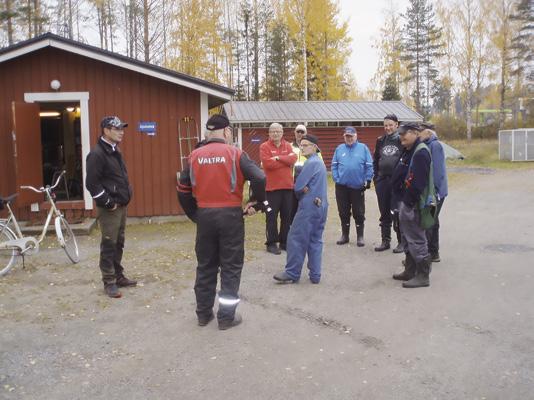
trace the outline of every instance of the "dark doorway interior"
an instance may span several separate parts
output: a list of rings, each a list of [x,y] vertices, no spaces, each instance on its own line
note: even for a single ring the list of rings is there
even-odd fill
[[[83,200],[82,159],[80,117],[80,110],[79,103],[40,103],[41,138],[43,167],[43,181],[45,185],[50,185],[56,180],[63,169],[67,171],[55,191],[57,200],[64,201]]]

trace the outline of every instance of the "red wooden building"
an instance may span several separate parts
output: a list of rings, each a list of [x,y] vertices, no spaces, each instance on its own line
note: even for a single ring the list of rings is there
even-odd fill
[[[21,193],[15,204],[20,219],[31,219],[41,213],[42,199],[36,194],[18,189],[20,185],[42,186],[50,183],[62,169],[68,171],[57,192],[59,206],[66,211],[67,217],[88,216],[93,213],[93,201],[84,184],[86,156],[100,135],[99,121],[105,115],[117,115],[129,124],[121,147],[127,164],[134,194],[129,210],[129,216],[175,215],[182,213],[176,198],[176,173],[181,170],[181,162],[201,135],[201,129],[208,117],[208,110],[230,100],[234,90],[192,77],[54,35],[50,33],[0,50],[0,195],[6,196],[17,191]]]
[[[268,138],[268,126],[275,121],[284,125],[284,138],[290,142],[294,141],[294,127],[298,124],[306,124],[308,132],[318,136],[323,159],[329,168],[336,147],[343,142],[343,132],[344,126],[354,126],[358,133],[358,140],[366,144],[373,153],[377,137],[383,134],[383,119],[387,114],[394,113],[402,121],[423,121],[422,116],[411,109],[400,101],[269,101],[265,102],[230,102],[224,104],[224,111],[237,131],[238,141],[241,147],[255,160],[259,163],[259,145]]]

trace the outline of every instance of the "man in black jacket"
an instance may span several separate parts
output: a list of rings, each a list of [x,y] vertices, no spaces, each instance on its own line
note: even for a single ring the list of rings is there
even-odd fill
[[[124,130],[128,125],[115,116],[103,117],[101,124],[102,134],[96,145],[87,156],[87,168],[86,187],[91,194],[97,206],[97,216],[102,234],[100,249],[100,266],[105,293],[109,296],[115,298],[122,297],[118,287],[136,286],[137,282],[129,279],[124,274],[124,269],[121,263],[125,238],[125,228],[127,212],[127,206],[130,201],[132,193],[124,160],[117,146],[123,140]]]
[[[392,194],[391,177],[395,167],[400,159],[403,150],[397,130],[398,126],[398,117],[394,114],[389,114],[384,117],[384,126],[385,134],[377,139],[373,158],[374,176],[374,182],[380,213],[380,222],[382,243],[379,246],[375,247],[375,251],[384,251],[390,248],[392,220]],[[398,245],[394,251],[395,253],[402,252],[400,245],[400,232],[396,229]]]
[[[429,286],[429,277],[431,266],[431,260],[427,245],[426,231],[421,227],[420,202],[420,197],[429,183],[430,174],[432,161],[430,151],[426,145],[422,143],[418,135],[421,129],[417,123],[405,123],[400,126],[399,131],[401,142],[406,149],[394,173],[394,196],[399,198],[399,217],[402,242],[406,256],[404,264],[405,270],[398,274],[393,275],[394,279],[403,281],[403,288],[415,288]],[[398,193],[398,177],[403,180],[401,191]]]

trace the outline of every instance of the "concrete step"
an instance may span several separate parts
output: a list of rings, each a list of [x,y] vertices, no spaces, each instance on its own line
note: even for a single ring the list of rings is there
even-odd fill
[[[89,235],[94,227],[96,226],[96,219],[92,218],[87,218],[83,222],[75,224],[69,224],[74,234],[78,236]],[[37,236],[41,234],[42,230],[42,225],[26,225],[23,223],[21,223],[21,232],[25,235]],[[55,231],[54,221],[52,220],[48,228],[47,233],[50,233]]]

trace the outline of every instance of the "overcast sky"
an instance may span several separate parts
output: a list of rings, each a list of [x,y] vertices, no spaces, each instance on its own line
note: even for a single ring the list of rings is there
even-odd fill
[[[339,0],[340,6],[340,13],[343,20],[349,20],[349,33],[352,38],[352,52],[349,63],[359,88],[365,90],[376,69],[378,60],[377,50],[372,47],[375,40],[379,38],[379,31],[385,20],[384,9],[392,0]],[[400,12],[405,12],[410,0],[393,0],[393,3]]]

